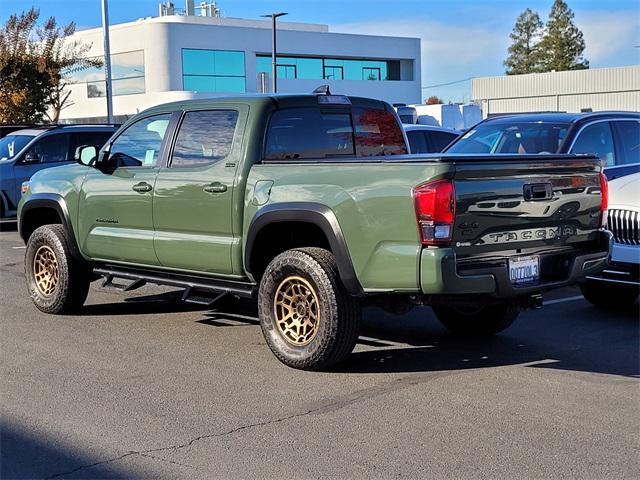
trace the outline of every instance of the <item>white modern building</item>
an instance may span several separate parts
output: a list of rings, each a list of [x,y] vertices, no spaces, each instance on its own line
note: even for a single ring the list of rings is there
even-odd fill
[[[161,16],[111,26],[110,33],[114,116],[120,120],[156,104],[177,100],[217,95],[261,92],[271,81],[271,21],[224,18],[216,16],[197,16],[191,11],[178,15],[161,5]],[[416,38],[392,37],[330,33],[327,25],[288,22],[280,18],[277,25],[278,65],[277,69],[278,93],[310,93],[321,84],[329,84],[332,93],[373,97],[393,103],[419,103],[421,98],[420,40]],[[71,92],[68,104],[61,112],[61,120],[97,121],[106,118],[105,77],[102,67],[74,73],[69,87]],[[104,58],[102,28],[79,31],[70,39],[92,45],[87,56]]]
[[[613,68],[606,68],[507,76],[476,78],[472,80],[472,99],[481,106],[484,117],[494,114],[524,112],[547,112],[552,111],[569,112],[613,110],[640,111],[640,65]]]

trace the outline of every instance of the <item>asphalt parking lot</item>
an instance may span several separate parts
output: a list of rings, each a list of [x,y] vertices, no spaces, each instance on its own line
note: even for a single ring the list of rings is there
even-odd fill
[[[94,284],[84,311],[78,316],[48,316],[37,311],[25,293],[22,262],[24,249],[15,231],[0,232],[0,322],[2,419],[1,478],[488,478],[638,478],[640,471],[640,406],[639,327],[637,311],[609,312],[592,308],[574,288],[548,294],[544,308],[524,313],[514,326],[495,338],[478,341],[458,339],[444,332],[428,308],[416,309],[400,318],[375,309],[366,309],[360,343],[349,361],[331,373],[300,372],[281,365],[265,346],[252,304],[229,300],[214,311],[199,309],[173,301],[174,293],[150,287],[126,294],[105,290]]]

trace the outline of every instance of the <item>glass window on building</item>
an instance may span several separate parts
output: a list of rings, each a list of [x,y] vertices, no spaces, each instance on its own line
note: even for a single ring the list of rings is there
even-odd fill
[[[344,70],[342,66],[324,66],[324,74],[323,78],[331,80],[344,80]]]
[[[206,50],[194,49],[182,49],[183,90],[199,92],[242,93],[246,92],[244,52],[240,51]]]
[[[145,79],[144,52],[141,50],[135,51],[112,54],[111,59],[112,92],[114,96],[123,95],[145,93]],[[102,97],[106,96],[106,88],[104,66],[100,67],[92,67],[73,73],[70,77],[69,84],[86,83],[87,89],[87,94],[88,98]]]
[[[279,78],[314,79],[347,80],[400,80],[400,61],[394,60],[343,59],[315,57],[279,57],[277,59],[278,68],[277,73]],[[271,57],[267,55],[257,55],[256,60],[257,73],[264,72],[271,76]]]

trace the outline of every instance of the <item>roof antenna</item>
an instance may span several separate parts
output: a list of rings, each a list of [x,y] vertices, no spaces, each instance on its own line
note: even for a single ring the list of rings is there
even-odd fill
[[[322,85],[318,87],[312,92],[312,94],[317,95],[331,95],[329,88],[329,85]]]

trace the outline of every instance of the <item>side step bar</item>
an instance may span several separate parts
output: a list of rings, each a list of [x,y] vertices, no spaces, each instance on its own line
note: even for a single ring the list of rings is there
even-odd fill
[[[184,288],[183,300],[189,301],[191,296],[196,296],[196,292],[211,294],[216,294],[216,299],[221,298],[221,294],[228,294],[245,298],[251,298],[255,296],[257,286],[252,283],[246,283],[205,277],[193,276],[157,271],[133,269],[110,265],[106,265],[93,268],[94,274],[105,278],[103,286],[118,288],[124,291],[130,291],[141,287],[147,283]],[[131,283],[125,284],[115,283],[114,279],[127,280]]]

